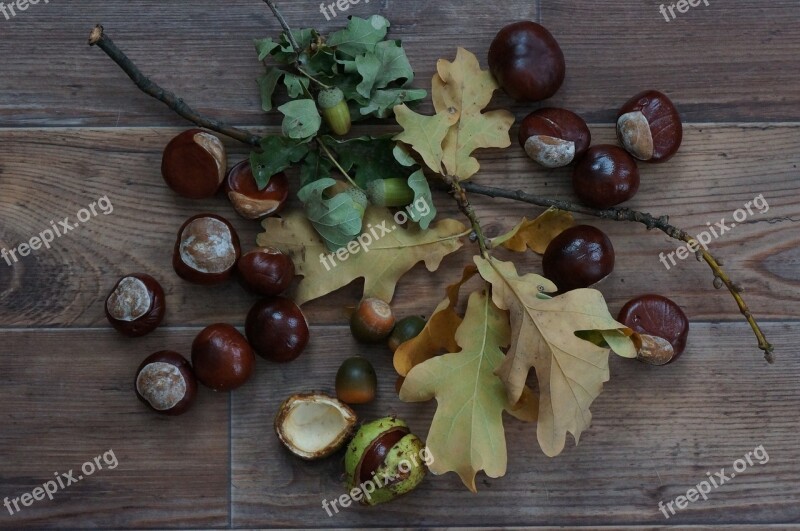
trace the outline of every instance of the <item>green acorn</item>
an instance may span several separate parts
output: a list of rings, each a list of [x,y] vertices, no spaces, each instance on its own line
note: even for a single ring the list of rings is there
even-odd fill
[[[331,198],[343,193],[347,194],[351,197],[355,204],[362,214],[365,212],[368,205],[369,204],[367,196],[363,190],[343,181],[337,181],[337,183],[326,189],[324,193],[326,197]]]
[[[404,421],[391,417],[385,417],[363,425],[350,442],[345,457],[345,465],[348,485],[351,495],[356,489],[362,494],[352,497],[367,505],[375,505],[392,500],[415,489],[423,480],[427,472],[426,457],[430,459],[424,444],[416,435],[412,434]]]
[[[351,130],[351,118],[350,111],[341,89],[334,87],[333,88],[325,89],[320,92],[317,100],[324,119],[326,123],[336,135],[345,135]]]
[[[406,179],[398,178],[374,180],[367,185],[367,195],[371,203],[377,206],[394,207],[403,207],[412,203],[415,197],[415,193],[407,183]]]

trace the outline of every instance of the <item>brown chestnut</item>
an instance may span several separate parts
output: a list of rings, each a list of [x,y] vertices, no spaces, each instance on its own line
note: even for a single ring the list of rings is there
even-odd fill
[[[200,214],[190,218],[180,227],[173,255],[173,266],[176,272],[181,278],[196,284],[209,285],[221,283],[227,280],[233,272],[240,255],[240,244],[238,236],[234,228],[225,218],[212,214]]]
[[[211,197],[216,194],[225,177],[227,166],[227,157],[225,148],[221,141],[215,136],[199,129],[190,129],[174,137],[165,148],[162,159],[162,175],[167,185],[178,194],[189,199],[202,199]]]
[[[395,325],[395,318],[389,304],[382,300],[375,298],[367,298],[362,300],[356,308],[351,317],[350,327],[353,335],[357,340],[366,343],[376,343],[387,339],[391,333]]]
[[[504,26],[492,41],[489,51],[488,60],[490,70],[502,88],[515,100],[534,102],[546,99],[554,95],[563,83],[565,76],[565,62],[563,53],[557,41],[545,27],[532,21],[523,21]]]
[[[370,362],[365,358],[356,356],[349,358],[343,362],[337,372],[335,383],[337,398],[343,402],[349,404],[365,404],[373,401],[377,392],[377,376],[374,368]]]
[[[139,367],[137,371],[134,386],[137,397],[155,411],[165,415],[179,415],[185,413],[193,403],[197,388],[196,380],[189,363],[183,356],[173,351],[159,351],[146,358]]]
[[[244,384],[251,376],[255,367],[255,353],[243,335],[234,326],[227,324],[219,323],[208,326],[197,335],[192,345],[191,358],[196,378],[204,385],[216,391],[229,391],[237,388]]]
[[[657,294],[647,294],[635,298],[627,302],[620,311],[617,320],[638,333],[664,339],[672,346],[673,354],[669,362],[674,361],[684,352],[689,331],[689,320],[679,305],[668,298]]]
[[[624,148],[634,157],[643,161],[658,163],[670,159],[678,150],[682,142],[683,132],[681,118],[676,108],[670,99],[664,94],[655,90],[648,90],[636,95],[623,105],[618,114],[617,127],[617,135]]]
[[[122,277],[116,284],[106,299],[105,312],[107,319],[116,330],[129,337],[138,337],[148,334],[159,326],[163,319],[165,312],[165,296],[161,285],[151,276],[138,273]]]
[[[558,108],[542,108],[528,115],[522,122],[519,132],[519,142],[529,157],[541,165],[548,168],[554,168],[566,166],[584,154],[591,144],[591,133],[586,123],[580,116],[569,110]]]
[[[561,292],[588,287],[598,282],[607,276],[613,271],[615,260],[615,254],[611,241],[605,233],[595,227],[587,225],[579,225],[567,229],[554,238],[547,247],[542,260],[544,276],[554,282]]]
[[[225,182],[225,192],[237,213],[247,219],[256,219],[267,216],[277,214],[282,210],[289,196],[289,186],[287,176],[282,172],[276,174],[271,177],[268,184],[263,190],[259,190],[257,183],[253,175],[249,160],[244,160],[233,167],[228,173]]]
[[[638,191],[640,180],[639,170],[635,160],[624,150],[614,145],[597,145],[591,147],[577,162],[572,175],[574,192],[584,204],[596,208],[610,208],[631,199]]]
[[[281,294],[288,288],[295,275],[295,267],[291,257],[279,250],[271,247],[253,249],[242,255],[238,262],[237,267],[239,274],[239,278],[244,287],[254,293],[265,296],[273,296]]]
[[[302,353],[309,340],[309,331],[307,321],[302,311],[292,300],[282,297],[269,297],[256,302],[248,314],[245,327],[246,337],[257,354],[270,361],[282,363],[294,360]]]

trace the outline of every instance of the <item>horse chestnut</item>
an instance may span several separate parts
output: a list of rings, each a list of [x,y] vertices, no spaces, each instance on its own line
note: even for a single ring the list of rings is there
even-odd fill
[[[522,122],[519,132],[519,142],[530,158],[547,168],[554,168],[566,166],[586,152],[591,142],[591,133],[585,122],[581,117],[569,110],[557,108],[542,108],[528,115]]]
[[[112,326],[121,333],[130,337],[137,337],[145,335],[157,328],[163,319],[165,312],[165,296],[161,285],[151,276],[144,274],[131,274],[120,279],[107,297],[105,308],[106,317]]]
[[[639,171],[636,162],[625,150],[613,145],[597,145],[591,147],[577,163],[573,171],[572,179],[574,191],[583,203],[589,206],[597,208],[609,208],[615,206],[632,198],[638,190],[640,181]]]
[[[227,280],[232,274],[240,255],[240,244],[238,236],[232,225],[224,218],[211,214],[202,214],[189,218],[180,228],[173,254],[173,268],[180,277],[192,283],[206,285],[218,284]]]
[[[239,278],[245,288],[254,293],[265,296],[272,296],[279,295],[287,289],[295,275],[295,267],[291,257],[276,248],[256,248],[244,254],[237,263]]]
[[[245,327],[246,336],[256,353],[267,360],[280,363],[289,362],[297,358],[303,351],[309,341],[309,331],[306,319],[302,311],[292,300],[282,297],[269,297],[256,302],[247,315]]]
[[[676,153],[681,145],[683,134],[682,124],[680,116],[672,101],[663,93],[653,90],[648,90],[635,96],[623,105],[618,114],[617,127],[617,134],[620,141],[627,151],[636,158],[645,161],[657,163],[666,161]]]
[[[678,304],[666,297],[655,294],[647,294],[635,298],[626,303],[620,311],[617,320],[638,333],[664,339],[669,342],[674,353],[669,362],[673,361],[679,357],[685,349],[689,330],[689,320]]]
[[[532,21],[520,21],[506,26],[498,32],[489,49],[488,62],[492,74],[509,95],[516,100],[534,102],[546,99],[554,95],[563,83],[565,76],[565,62],[563,53],[557,41],[546,28]]]
[[[232,325],[219,323],[208,326],[199,333],[193,342],[191,358],[196,378],[203,384],[216,391],[229,391],[237,388],[244,384],[251,376],[255,367],[255,355],[252,348],[242,334]]]
[[[189,362],[181,355],[172,351],[159,351],[146,358],[138,368],[135,381],[135,390],[138,398],[149,406],[152,410],[165,415],[179,415],[185,413],[193,402],[196,394],[197,384]]]
[[[190,129],[176,136],[169,142],[164,151],[162,161],[162,175],[167,185],[178,194],[189,199],[202,199],[211,197],[215,195],[224,179],[227,168],[227,156],[223,143],[215,136],[199,129]]]
[[[598,282],[607,276],[613,271],[615,260],[615,253],[611,242],[607,235],[599,229],[588,225],[579,225],[567,229],[554,238],[546,248],[542,261],[544,276],[554,282],[561,292],[582,288],[586,288]]]
[[[225,182],[225,191],[234,208],[239,215],[247,219],[255,219],[280,213],[289,197],[289,186],[287,176],[282,172],[276,174],[271,177],[268,184],[263,190],[259,190],[249,160],[244,160],[236,165],[228,172]]]

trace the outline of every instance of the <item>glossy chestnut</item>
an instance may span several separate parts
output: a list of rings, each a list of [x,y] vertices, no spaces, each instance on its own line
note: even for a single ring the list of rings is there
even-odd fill
[[[664,94],[655,90],[648,90],[636,95],[623,105],[618,114],[617,125],[617,135],[624,148],[637,159],[644,161],[657,163],[669,160],[678,150],[682,142],[683,134],[682,122],[679,113],[670,99]]]
[[[515,100],[533,102],[544,100],[554,95],[562,85],[565,77],[565,62],[563,53],[557,41],[546,28],[532,21],[521,21],[504,27],[496,36],[490,46],[488,60],[490,70],[502,88]]]
[[[116,284],[106,299],[105,314],[108,321],[119,332],[130,337],[138,337],[148,334],[157,328],[162,321],[165,313],[165,297],[163,289],[156,279],[149,275],[138,273],[122,277]]]
[[[197,387],[196,380],[189,362],[181,355],[173,351],[159,351],[146,358],[138,368],[134,384],[134,388],[138,398],[158,413],[166,415],[179,415],[185,413],[191,406],[195,398]]]
[[[254,219],[277,214],[281,212],[289,196],[289,186],[287,176],[282,172],[273,175],[264,189],[260,190],[253,175],[249,160],[244,160],[236,165],[229,171],[225,180],[225,192],[237,213],[247,219]]]
[[[670,361],[674,361],[684,352],[689,331],[689,320],[679,305],[670,299],[659,294],[647,294],[635,298],[627,302],[620,311],[617,320],[638,333],[665,339],[672,347],[674,354]]]
[[[228,324],[218,323],[209,326],[202,330],[193,341],[191,355],[195,376],[202,384],[216,391],[231,391],[246,383],[253,373],[255,366],[255,353],[243,335],[234,327]]]
[[[615,254],[611,241],[605,233],[595,227],[587,225],[579,225],[567,229],[553,239],[547,247],[542,260],[544,276],[554,282],[561,292],[582,288],[586,288],[598,282],[609,275],[613,271],[615,260]]]
[[[519,131],[519,142],[530,158],[546,168],[554,168],[566,166],[584,154],[591,144],[591,133],[585,121],[578,115],[566,109],[556,108],[543,108],[529,114],[522,122]]]
[[[226,281],[233,272],[240,255],[240,244],[238,236],[234,228],[225,218],[212,214],[200,214],[190,218],[180,227],[173,254],[173,268],[180,277],[190,282],[203,285],[219,284]]]
[[[247,315],[245,330],[247,339],[257,354],[267,360],[280,363],[289,362],[297,358],[304,351],[309,339],[309,331],[307,321],[302,311],[292,300],[282,297],[269,297],[256,302]]]
[[[251,292],[264,296],[272,296],[279,295],[287,289],[295,276],[295,266],[290,256],[277,249],[268,247],[253,249],[242,255],[237,264],[237,268],[242,285]]]
[[[351,317],[350,326],[353,336],[358,340],[365,343],[375,343],[380,342],[388,338],[392,331],[395,325],[395,318],[389,304],[382,300],[375,298],[367,298],[362,300],[356,308]]]
[[[181,133],[172,139],[165,148],[162,159],[162,175],[167,185],[178,194],[189,199],[202,199],[211,197],[216,194],[225,177],[227,166],[227,156],[225,148],[221,141],[216,136],[199,129],[191,129]]]
[[[620,204],[634,197],[639,188],[640,176],[636,161],[624,150],[614,145],[597,145],[589,148],[585,154],[579,159],[574,168],[572,178],[574,192],[584,204],[596,208],[609,208]]]

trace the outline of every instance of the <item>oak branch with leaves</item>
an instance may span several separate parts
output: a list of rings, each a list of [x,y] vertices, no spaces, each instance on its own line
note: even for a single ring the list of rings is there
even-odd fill
[[[506,110],[485,111],[499,85],[471,52],[459,47],[454,61],[440,59],[430,89],[435,115],[425,117],[408,106],[427,97],[427,91],[411,87],[415,75],[399,40],[386,39],[390,22],[377,14],[367,19],[351,17],[346,27],[325,37],[311,28],[292,31],[272,0],[265,0],[284,29],[278,39],[256,40],[258,59],[272,61],[258,80],[264,112],[273,110],[276,90],[285,90],[289,100],[276,108],[283,116],[281,134],[261,136],[203,115],[144,75],[97,25],[88,42],[101,48],[142,90],[193,123],[257,148],[249,158],[258,185],[265,188],[271,176],[291,166],[299,167],[302,209],[264,220],[257,244],[280,248],[292,257],[301,280],[294,295],[299,304],[321,297],[363,277],[364,295],[391,301],[398,280],[421,260],[432,272],[468,239],[477,243],[478,251],[458,282],[450,286],[420,334],[397,349],[394,360],[396,371],[405,378],[399,397],[405,401],[438,400],[427,441],[435,473],[456,472],[468,488],[475,490],[475,476],[481,469],[492,478],[504,475],[506,468],[503,411],[523,421],[536,422],[539,445],[547,456],[559,455],[570,432],[576,440],[591,422],[590,406],[609,377],[609,353],[635,358],[641,338],[611,316],[601,292],[587,288],[556,295],[556,285],[538,274],[520,274],[513,263],[501,261],[491,254],[495,248],[542,253],[554,236],[574,224],[571,213],[640,224],[696,246],[695,239],[663,218],[624,208],[599,210],[565,201],[469,182],[480,170],[476,149],[509,147],[514,116]],[[538,219],[522,221],[505,234],[488,239],[469,200],[468,193],[527,202],[547,209]],[[711,253],[699,247],[698,255],[712,270],[716,287],[726,286],[754,332],[767,360],[772,363],[772,349],[734,283]],[[341,138],[337,134],[368,117],[395,120],[403,130],[394,135]],[[453,219],[438,219],[430,186],[449,191],[468,220],[469,226]],[[370,234],[370,251],[352,255],[330,270],[319,258]],[[409,209],[408,222],[400,227],[389,208],[424,203],[429,209]],[[468,296],[464,316],[457,311],[462,288],[468,283],[479,284]],[[536,389],[525,386],[530,370],[535,369]]]

